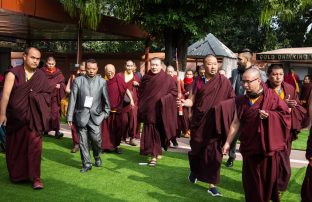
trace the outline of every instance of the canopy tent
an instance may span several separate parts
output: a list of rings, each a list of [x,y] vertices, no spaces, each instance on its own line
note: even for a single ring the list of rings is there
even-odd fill
[[[197,59],[202,59],[206,56],[212,54],[210,55],[215,55],[218,59],[222,59],[222,67],[225,71],[227,77],[231,77],[231,70],[237,67],[237,57],[235,53],[234,53],[220,41],[212,34],[210,32],[206,37],[194,43],[188,47],[187,56],[187,57],[195,59],[197,64]]]

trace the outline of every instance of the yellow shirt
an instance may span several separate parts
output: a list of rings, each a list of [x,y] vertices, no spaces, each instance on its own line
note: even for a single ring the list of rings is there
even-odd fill
[[[273,90],[278,94],[276,95],[280,95],[279,96],[283,101],[285,97],[285,93],[283,89],[281,87],[279,90],[275,89]]]
[[[249,98],[249,99],[251,106],[257,101],[259,97],[253,99],[251,98]]]

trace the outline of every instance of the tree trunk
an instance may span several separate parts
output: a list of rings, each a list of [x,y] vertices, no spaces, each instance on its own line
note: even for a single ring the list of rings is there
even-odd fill
[[[178,53],[179,66],[179,70],[184,71],[186,67],[187,46],[188,38],[181,30],[172,30],[169,28],[167,29],[166,29],[164,33],[165,47],[165,64],[167,65],[171,65],[175,67],[175,56],[176,48]]]

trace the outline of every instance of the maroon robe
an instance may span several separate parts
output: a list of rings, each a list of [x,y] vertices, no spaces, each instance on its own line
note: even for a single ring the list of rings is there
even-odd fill
[[[302,202],[311,202],[312,200],[312,163],[309,163],[307,168],[306,173],[302,186],[301,190],[301,194]],[[311,157],[312,159],[312,128],[310,128],[310,132],[309,137],[307,142],[306,157],[310,162],[312,162]]]
[[[61,71],[56,67],[55,66],[55,71],[52,73],[49,72],[47,67],[43,67],[41,70],[43,71],[48,79],[48,82],[51,89],[53,89],[53,90],[51,94],[51,116],[49,130],[45,132],[52,131],[59,131],[60,129],[60,116],[61,110],[60,112],[61,106],[61,99],[65,97],[65,89],[66,87],[65,83],[65,79]],[[56,84],[60,84],[60,88],[58,89],[56,88]]]
[[[309,84],[304,84],[301,90],[300,95],[300,102],[303,107],[308,111],[309,111],[309,103],[312,97],[311,96],[312,87],[312,83],[307,83]],[[303,122],[302,120],[302,128],[305,128],[309,126],[310,122],[309,113],[306,113],[306,117],[305,115]]]
[[[221,136],[216,132],[215,107],[222,101],[236,96],[229,80],[218,73],[207,82],[195,90],[195,101],[192,109],[193,113],[190,124],[191,134],[191,138],[190,142],[191,150],[189,153],[189,157],[190,169],[198,180],[213,184],[219,183],[220,179],[220,170],[222,158],[221,145]]]
[[[177,89],[176,84],[173,79],[162,70],[157,74],[155,75],[149,72],[143,76],[140,86],[138,107],[139,117],[140,121],[144,123],[143,130],[140,143],[140,153],[143,155],[149,155],[156,156],[162,154],[161,146],[166,150],[170,143],[169,141],[176,136],[177,122],[177,109],[176,105]]]
[[[10,72],[15,75],[14,84],[9,101],[7,111],[7,134],[6,160],[10,178],[14,182],[29,180],[36,178],[40,178],[40,170],[42,147],[42,139],[41,134],[48,128],[48,124],[50,113],[50,90],[46,83],[48,82],[42,71],[37,70],[29,81],[25,82],[25,73],[23,65],[10,69]]]
[[[126,86],[123,84],[125,83],[122,79],[122,78],[117,75],[113,78],[107,81],[107,90],[109,98],[110,104],[111,109],[109,117],[102,122],[101,132],[102,138],[102,150],[110,150],[115,148],[119,146],[120,144],[122,135],[120,129],[121,117],[121,113],[123,101],[123,97],[124,97],[126,90]]]
[[[301,123],[305,117],[306,111],[301,105],[299,101],[298,95],[295,90],[290,84],[286,83],[282,83],[282,87],[284,91],[284,99],[290,97],[291,100],[296,100],[297,104],[298,105],[291,109],[291,130],[289,138],[287,140],[287,149],[283,151],[287,152],[287,154],[280,156],[282,157],[284,162],[288,162],[284,165],[287,165],[287,177],[283,176],[279,176],[282,177],[279,181],[278,188],[279,190],[284,191],[286,190],[290,177],[291,173],[291,169],[289,161],[291,150],[292,141],[296,139],[297,139],[297,135],[300,133],[301,127]],[[270,87],[269,81],[265,84],[269,87]],[[287,180],[283,182],[283,179],[287,179]]]
[[[134,81],[140,82],[139,78],[135,73],[132,80],[125,82],[125,73],[123,72],[116,74],[123,79],[122,80],[127,89],[132,92],[132,94],[134,101],[135,106],[133,107],[128,103],[123,103],[123,106],[121,116],[121,125],[120,123],[121,130],[121,134],[122,134],[124,139],[125,139],[129,136],[130,138],[134,138],[137,133],[137,128],[138,124],[137,122],[138,100],[138,96],[137,87],[134,87],[133,84]]]
[[[236,98],[236,107],[238,119],[240,120],[240,151],[243,157],[243,169],[242,173],[243,185],[245,193],[245,200],[254,202],[259,201],[268,201],[272,200],[278,201],[278,188],[280,184],[283,184],[289,180],[288,168],[289,160],[283,155],[287,155],[287,141],[290,135],[291,119],[288,107],[284,101],[280,99],[278,95],[272,90],[263,85],[264,92],[252,106],[247,96],[243,95]],[[264,110],[270,114],[267,119],[261,120],[259,117],[259,109]]]

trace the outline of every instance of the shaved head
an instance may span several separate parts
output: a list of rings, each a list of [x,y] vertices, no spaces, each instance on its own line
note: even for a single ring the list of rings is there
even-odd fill
[[[113,79],[115,75],[115,68],[113,64],[107,64],[105,67],[105,74],[108,79]]]
[[[248,76],[246,75],[256,78],[260,78],[260,71],[258,69],[254,68],[250,68],[246,70],[243,75],[245,75]]]

